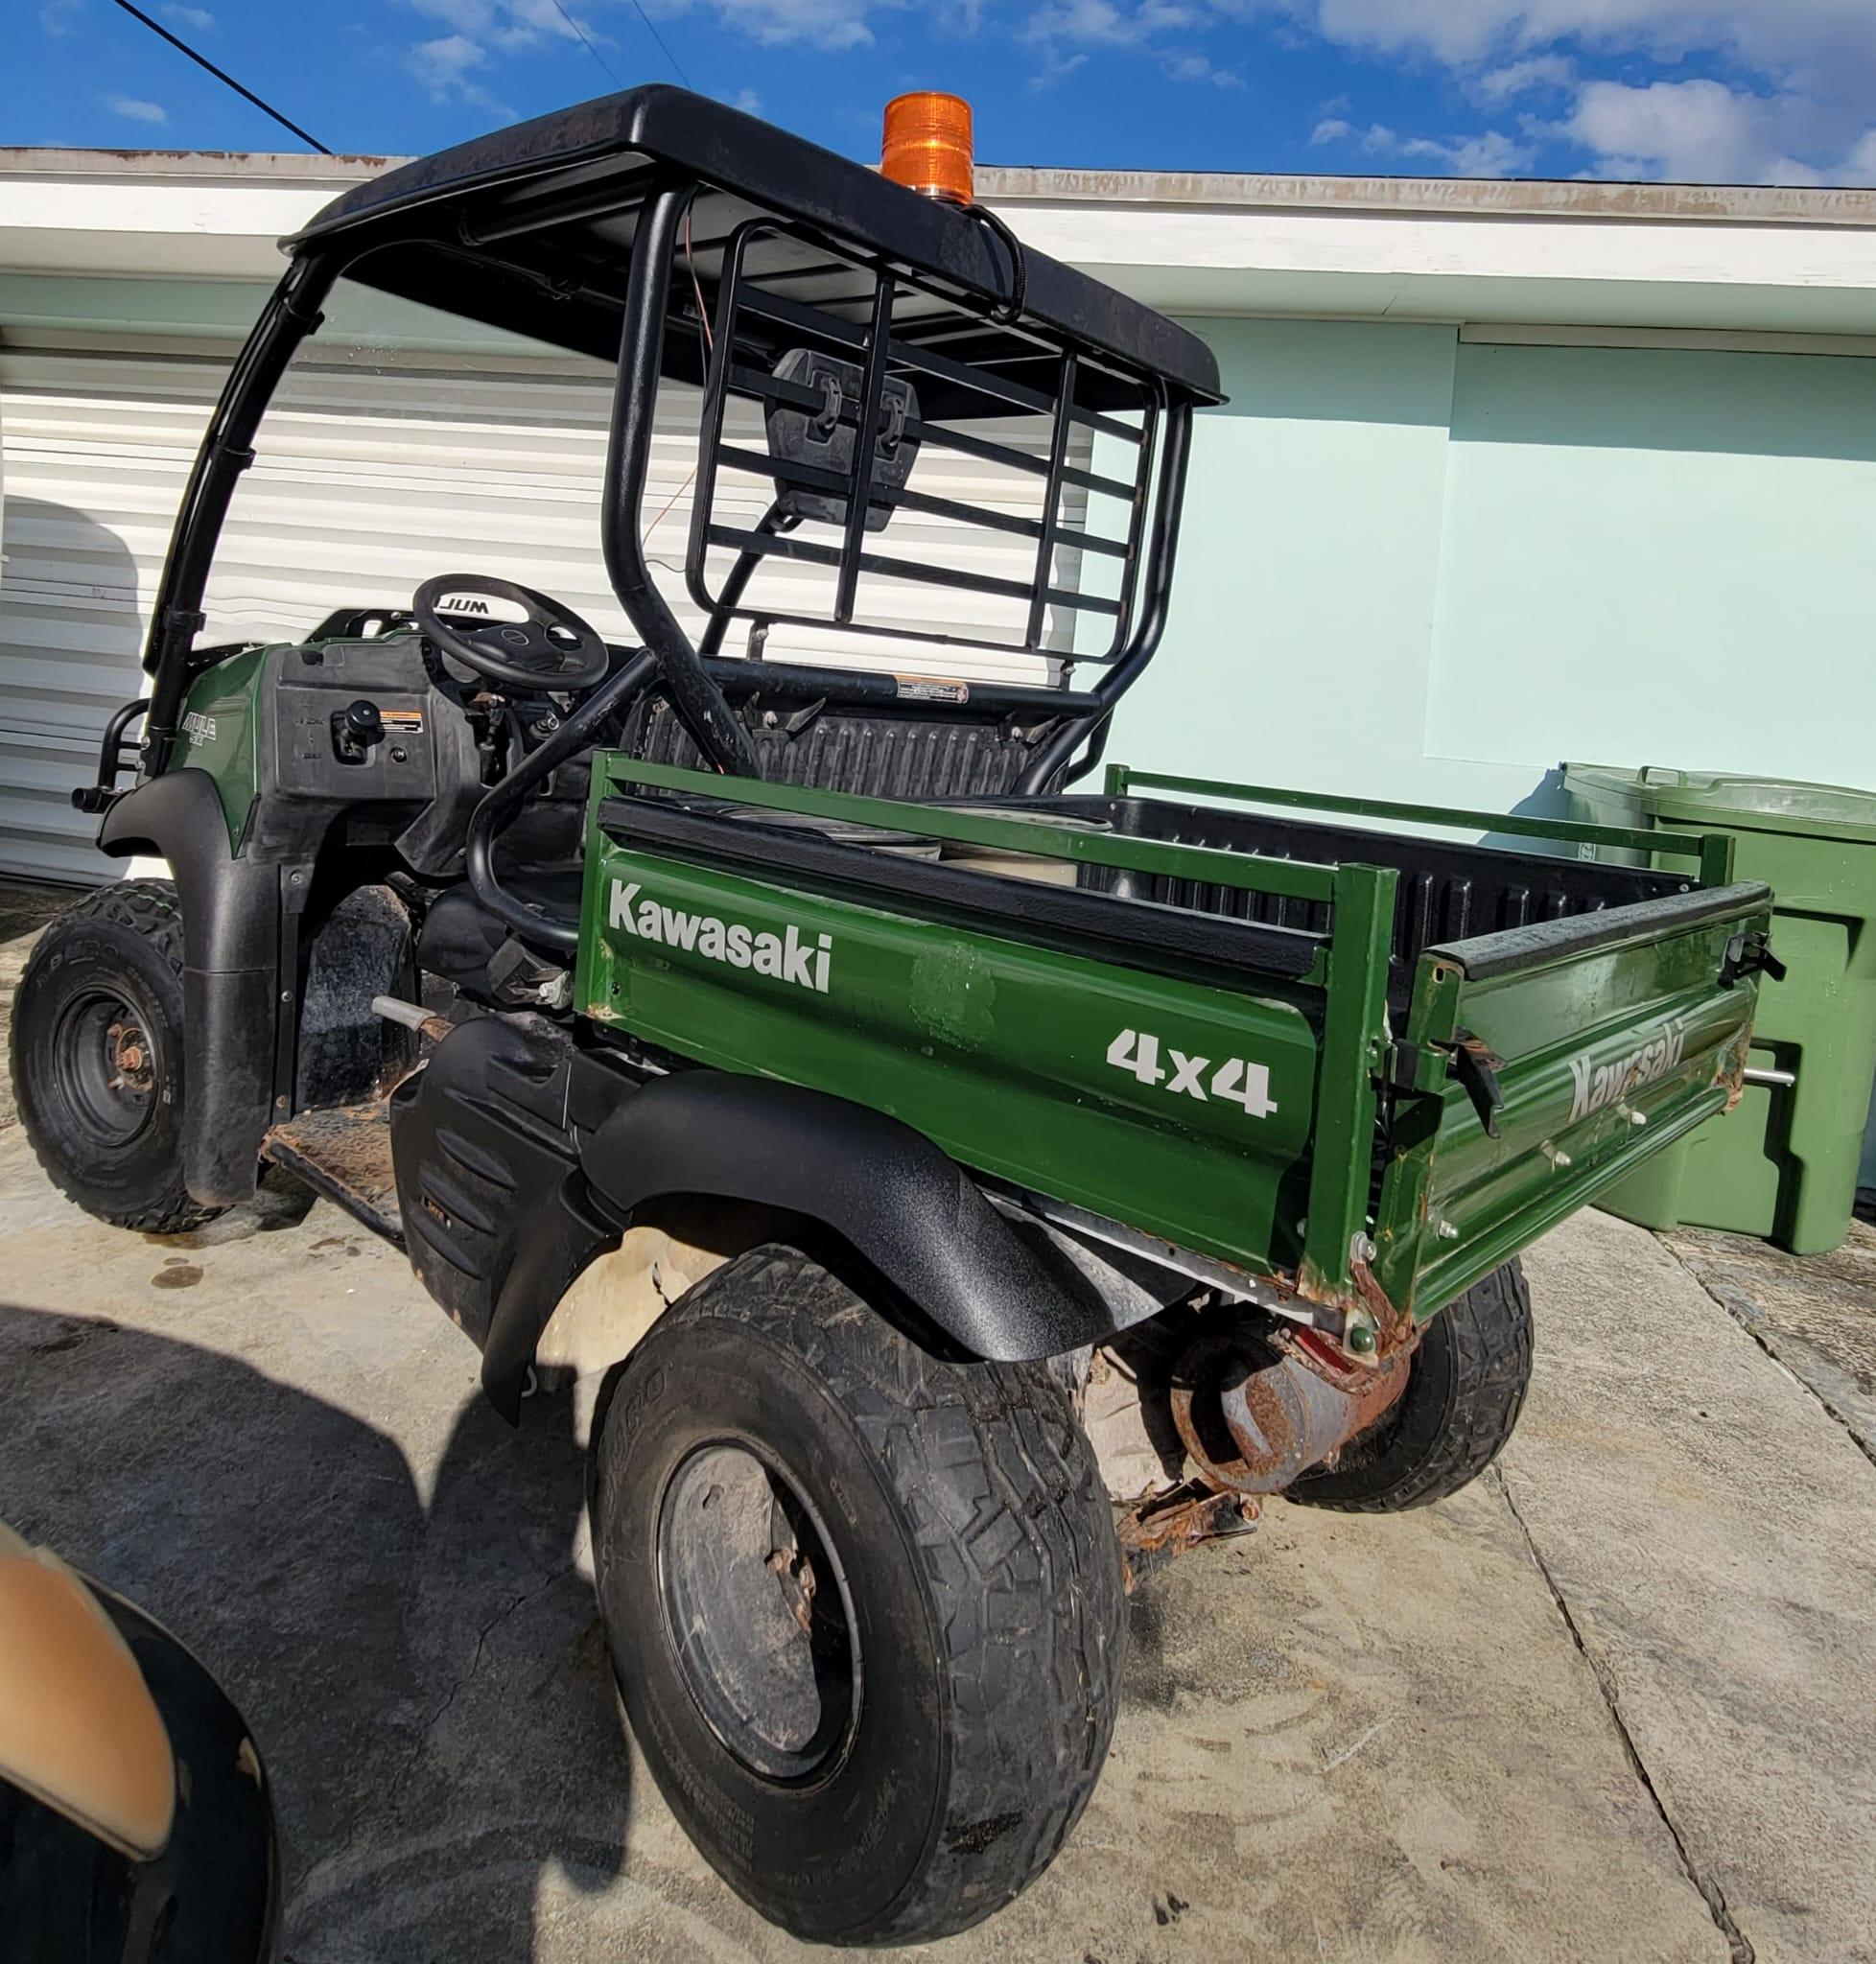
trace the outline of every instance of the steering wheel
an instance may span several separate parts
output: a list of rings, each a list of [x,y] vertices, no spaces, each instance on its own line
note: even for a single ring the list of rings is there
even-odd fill
[[[421,632],[438,647],[485,679],[528,690],[575,691],[595,687],[605,678],[611,662],[607,645],[598,632],[570,609],[525,586],[500,578],[447,574],[425,581],[413,595],[412,611]],[[491,614],[487,621],[466,624],[438,613],[438,603],[444,598],[495,599],[522,609],[526,619],[515,622]]]

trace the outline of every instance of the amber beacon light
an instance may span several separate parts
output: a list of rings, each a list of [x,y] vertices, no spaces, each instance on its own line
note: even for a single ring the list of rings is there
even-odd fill
[[[883,123],[881,172],[889,179],[931,198],[963,204],[973,202],[973,123],[970,104],[951,94],[926,91],[902,95],[886,105]]]

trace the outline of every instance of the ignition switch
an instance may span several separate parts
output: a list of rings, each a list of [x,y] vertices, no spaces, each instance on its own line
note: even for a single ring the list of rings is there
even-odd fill
[[[386,735],[382,713],[378,706],[367,699],[359,699],[332,715],[334,753],[342,763],[358,764],[365,761],[371,748],[383,742]]]

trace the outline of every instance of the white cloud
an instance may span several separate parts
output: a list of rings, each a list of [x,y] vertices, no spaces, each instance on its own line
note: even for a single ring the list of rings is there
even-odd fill
[[[1061,0],[1061,4],[1046,5],[1032,14],[1023,32],[1023,38],[1031,43],[1058,40],[1111,45],[1130,45],[1141,36],[1135,17],[1125,13],[1109,0]]]
[[[776,45],[800,41],[837,51],[871,43],[874,37],[867,17],[879,6],[895,5],[897,0],[668,0],[656,11],[667,14],[683,12],[693,5],[715,13],[721,23],[764,45]]]
[[[191,5],[164,5],[161,10],[164,16],[173,23],[198,33],[207,32],[215,27],[215,15],[206,9]]]
[[[1847,156],[1838,182],[1862,186],[1876,186],[1876,127],[1872,127],[1859,141]]]
[[[481,85],[470,79],[473,72],[487,66],[488,52],[478,42],[460,32],[413,45],[407,58],[407,66],[435,101],[446,101],[454,97],[483,104],[488,100]]]
[[[531,39],[544,36],[577,41],[584,35],[589,41],[607,38],[570,5],[564,11],[551,0],[505,0],[504,10],[508,19],[504,30],[510,37]]]
[[[1090,58],[1084,51],[1064,56],[1058,49],[1045,45],[1041,49],[1042,68],[1030,78],[1029,86],[1032,90],[1042,90],[1067,77],[1085,65]]]
[[[83,0],[45,0],[39,11],[38,18],[42,31],[49,36],[61,37],[75,31],[83,9]]]
[[[1791,93],[1761,95],[1707,79],[1631,85],[1610,81],[1590,82],[1580,90],[1574,114],[1552,132],[1594,154],[1597,175],[1614,177],[1644,176],[1684,181],[1805,184],[1869,181],[1876,159],[1876,130],[1864,131],[1838,155],[1818,161],[1816,105]]]
[[[1678,59],[1691,50],[1729,54],[1752,69],[1773,76],[1820,80],[1851,63],[1865,74],[1876,72],[1876,45],[1868,0],[1284,0],[1329,37],[1388,52],[1420,48],[1454,65],[1486,60],[1501,50],[1538,48],[1572,37],[1585,46],[1636,48],[1664,59]]]
[[[1201,28],[1211,19],[1207,7],[1183,0],[1140,0],[1130,10],[1110,0],[1053,0],[1033,12],[1022,31],[1022,38],[1033,43],[1062,42],[1119,47],[1138,45],[1159,35]],[[1205,61],[1204,80],[1217,72],[1208,58],[1197,56]]]
[[[762,107],[762,98],[754,88],[743,88],[734,99],[734,106],[742,112],[753,115],[760,115]]]
[[[485,35],[496,24],[497,11],[492,0],[410,0],[414,10],[430,18],[441,21],[466,35]]]
[[[1214,6],[1278,8],[1335,42],[1384,55],[1431,57],[1452,68],[1467,92],[1492,107],[1542,91],[1575,91],[1569,111],[1545,123],[1525,118],[1528,137],[1564,143],[1587,154],[1591,175],[1709,181],[1865,182],[1870,179],[1870,105],[1876,99],[1876,4],[1871,0],[1211,0]],[[1727,66],[1731,80],[1685,76],[1581,80],[1585,60],[1597,55],[1633,57],[1678,67],[1696,58]],[[1462,168],[1491,169],[1529,147],[1502,138],[1486,149],[1467,149],[1470,139],[1424,140]]]
[[[1364,154],[1374,157],[1415,161],[1435,166],[1437,175],[1497,178],[1512,175],[1531,165],[1533,148],[1494,129],[1472,135],[1446,138],[1404,137],[1389,126],[1376,123],[1359,131],[1344,118],[1328,118],[1318,123],[1310,138],[1312,145],[1356,144]]]
[[[167,121],[167,112],[163,106],[152,101],[122,95],[110,95],[104,99],[106,106],[116,115],[151,125],[161,125]]]
[[[1440,140],[1425,138],[1409,139],[1399,146],[1400,156],[1431,162],[1439,167],[1440,174],[1477,178],[1499,178],[1516,175],[1531,165],[1534,153],[1532,147],[1493,129],[1475,135]]]
[[[550,0],[410,0],[415,11],[451,28],[460,36],[505,50],[526,48],[546,39],[577,40],[582,31],[591,41],[605,38],[598,31],[569,9],[565,13]]]
[[[1234,71],[1218,67],[1204,53],[1194,50],[1167,51],[1161,58],[1162,68],[1171,81],[1189,82],[1204,82],[1223,88],[1241,88],[1245,85],[1242,77]]]
[[[1032,13],[1020,34],[1023,39],[1044,49],[1044,68],[1031,85],[1043,86],[1071,72],[1087,58],[1084,53],[1062,57],[1061,47],[1137,48],[1163,35],[1207,27],[1212,18],[1206,6],[1187,0],[1140,0],[1130,10],[1110,0],[1051,0]],[[1162,71],[1174,82],[1204,82],[1226,88],[1243,88],[1243,78],[1234,70],[1219,67],[1204,50],[1188,47],[1156,49]]]
[[[1553,91],[1570,86],[1576,79],[1576,63],[1570,57],[1554,53],[1522,58],[1484,73],[1471,83],[1475,95],[1495,105],[1536,91]]]

